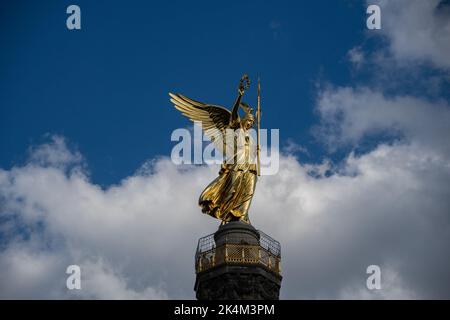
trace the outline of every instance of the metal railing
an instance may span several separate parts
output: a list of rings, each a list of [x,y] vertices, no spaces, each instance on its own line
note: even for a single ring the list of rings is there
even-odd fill
[[[217,247],[214,238],[214,233],[199,239],[195,259],[195,267],[197,273],[204,271],[219,265],[227,263],[250,264],[260,264],[274,272],[280,274],[281,272],[281,248],[280,243],[261,231],[258,231],[260,235],[259,245],[251,244],[233,243],[231,239],[227,239],[227,243]]]

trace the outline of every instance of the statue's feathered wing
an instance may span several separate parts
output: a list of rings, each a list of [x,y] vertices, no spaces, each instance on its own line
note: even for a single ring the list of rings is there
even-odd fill
[[[202,123],[202,127],[205,133],[214,143],[217,149],[223,154],[224,150],[224,142],[228,133],[226,129],[230,128],[231,112],[225,108],[217,105],[206,104],[193,100],[182,95],[169,93],[170,100],[178,110],[192,121],[197,121]]]

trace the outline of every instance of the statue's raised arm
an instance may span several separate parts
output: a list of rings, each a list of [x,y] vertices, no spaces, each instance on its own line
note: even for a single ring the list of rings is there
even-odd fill
[[[249,87],[250,83],[250,81],[247,75],[245,73],[240,80],[238,90],[238,95],[232,109],[231,122],[230,127],[235,128],[237,128],[239,124],[240,119],[239,118],[238,110],[241,105],[241,101],[243,96],[245,92]]]

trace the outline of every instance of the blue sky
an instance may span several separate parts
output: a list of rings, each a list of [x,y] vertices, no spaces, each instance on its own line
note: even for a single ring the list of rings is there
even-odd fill
[[[193,254],[198,238],[215,231],[219,221],[202,215],[196,201],[200,193],[217,175],[217,166],[178,167],[170,159],[172,130],[192,126],[169,102],[168,92],[178,92],[201,101],[230,107],[235,100],[237,83],[243,73],[248,73],[254,82],[244,99],[253,106],[256,100],[255,79],[260,75],[262,86],[263,127],[280,129],[279,172],[259,178],[249,215],[253,225],[281,242],[283,279],[281,299],[385,299],[450,298],[450,260],[447,253],[450,238],[450,6],[448,0],[286,1],[78,1],[1,1],[0,7],[0,226],[0,298],[86,299],[129,299],[194,298]],[[69,291],[65,286],[67,265],[80,265],[82,272],[82,290]],[[72,3],[81,6],[81,31],[69,31],[66,27],[66,7]],[[382,273],[382,289],[373,292],[366,288],[366,267],[378,264]],[[366,6],[375,3],[381,7],[381,30],[366,29]]]
[[[174,144],[170,140],[171,130],[189,125],[172,107],[167,96],[168,91],[180,92],[198,100],[230,107],[235,98],[237,82],[243,73],[248,73],[256,84],[257,75],[262,78],[264,118],[263,127],[280,128],[281,144],[290,138],[310,149],[308,162],[321,160],[325,151],[310,133],[311,127],[317,120],[313,110],[317,84],[324,80],[343,85],[351,80],[347,50],[364,40],[365,8],[362,3],[351,1],[315,2],[288,1],[282,5],[274,2],[248,1],[217,2],[205,1],[174,1],[162,2],[136,1],[129,5],[119,1],[78,1],[82,14],[82,30],[70,31],[65,27],[67,1],[19,1],[12,3],[2,3],[1,36],[2,40],[0,88],[1,102],[0,166],[6,169],[24,160],[28,146],[42,142],[46,134],[61,134],[77,147],[87,160],[93,181],[104,186],[118,182],[135,171],[144,161],[157,155],[169,155]],[[255,85],[246,98],[250,104],[255,104]]]

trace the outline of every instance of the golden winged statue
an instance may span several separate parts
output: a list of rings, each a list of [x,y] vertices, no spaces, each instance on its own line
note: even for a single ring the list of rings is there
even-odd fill
[[[200,122],[205,133],[215,144],[216,148],[224,155],[219,176],[208,185],[200,195],[199,202],[202,212],[220,220],[224,223],[240,220],[249,223],[248,212],[254,193],[259,171],[259,144],[256,148],[249,131],[255,123],[255,117],[252,113],[253,109],[247,104],[242,102],[242,98],[250,83],[248,76],[244,74],[239,83],[238,94],[231,112],[223,107],[204,103],[193,100],[183,95],[169,93],[172,102],[176,108],[192,121]],[[259,85],[258,88],[258,110],[256,114],[259,128]],[[240,107],[245,111],[245,116],[241,119],[238,112]],[[259,143],[259,129],[257,142]]]

